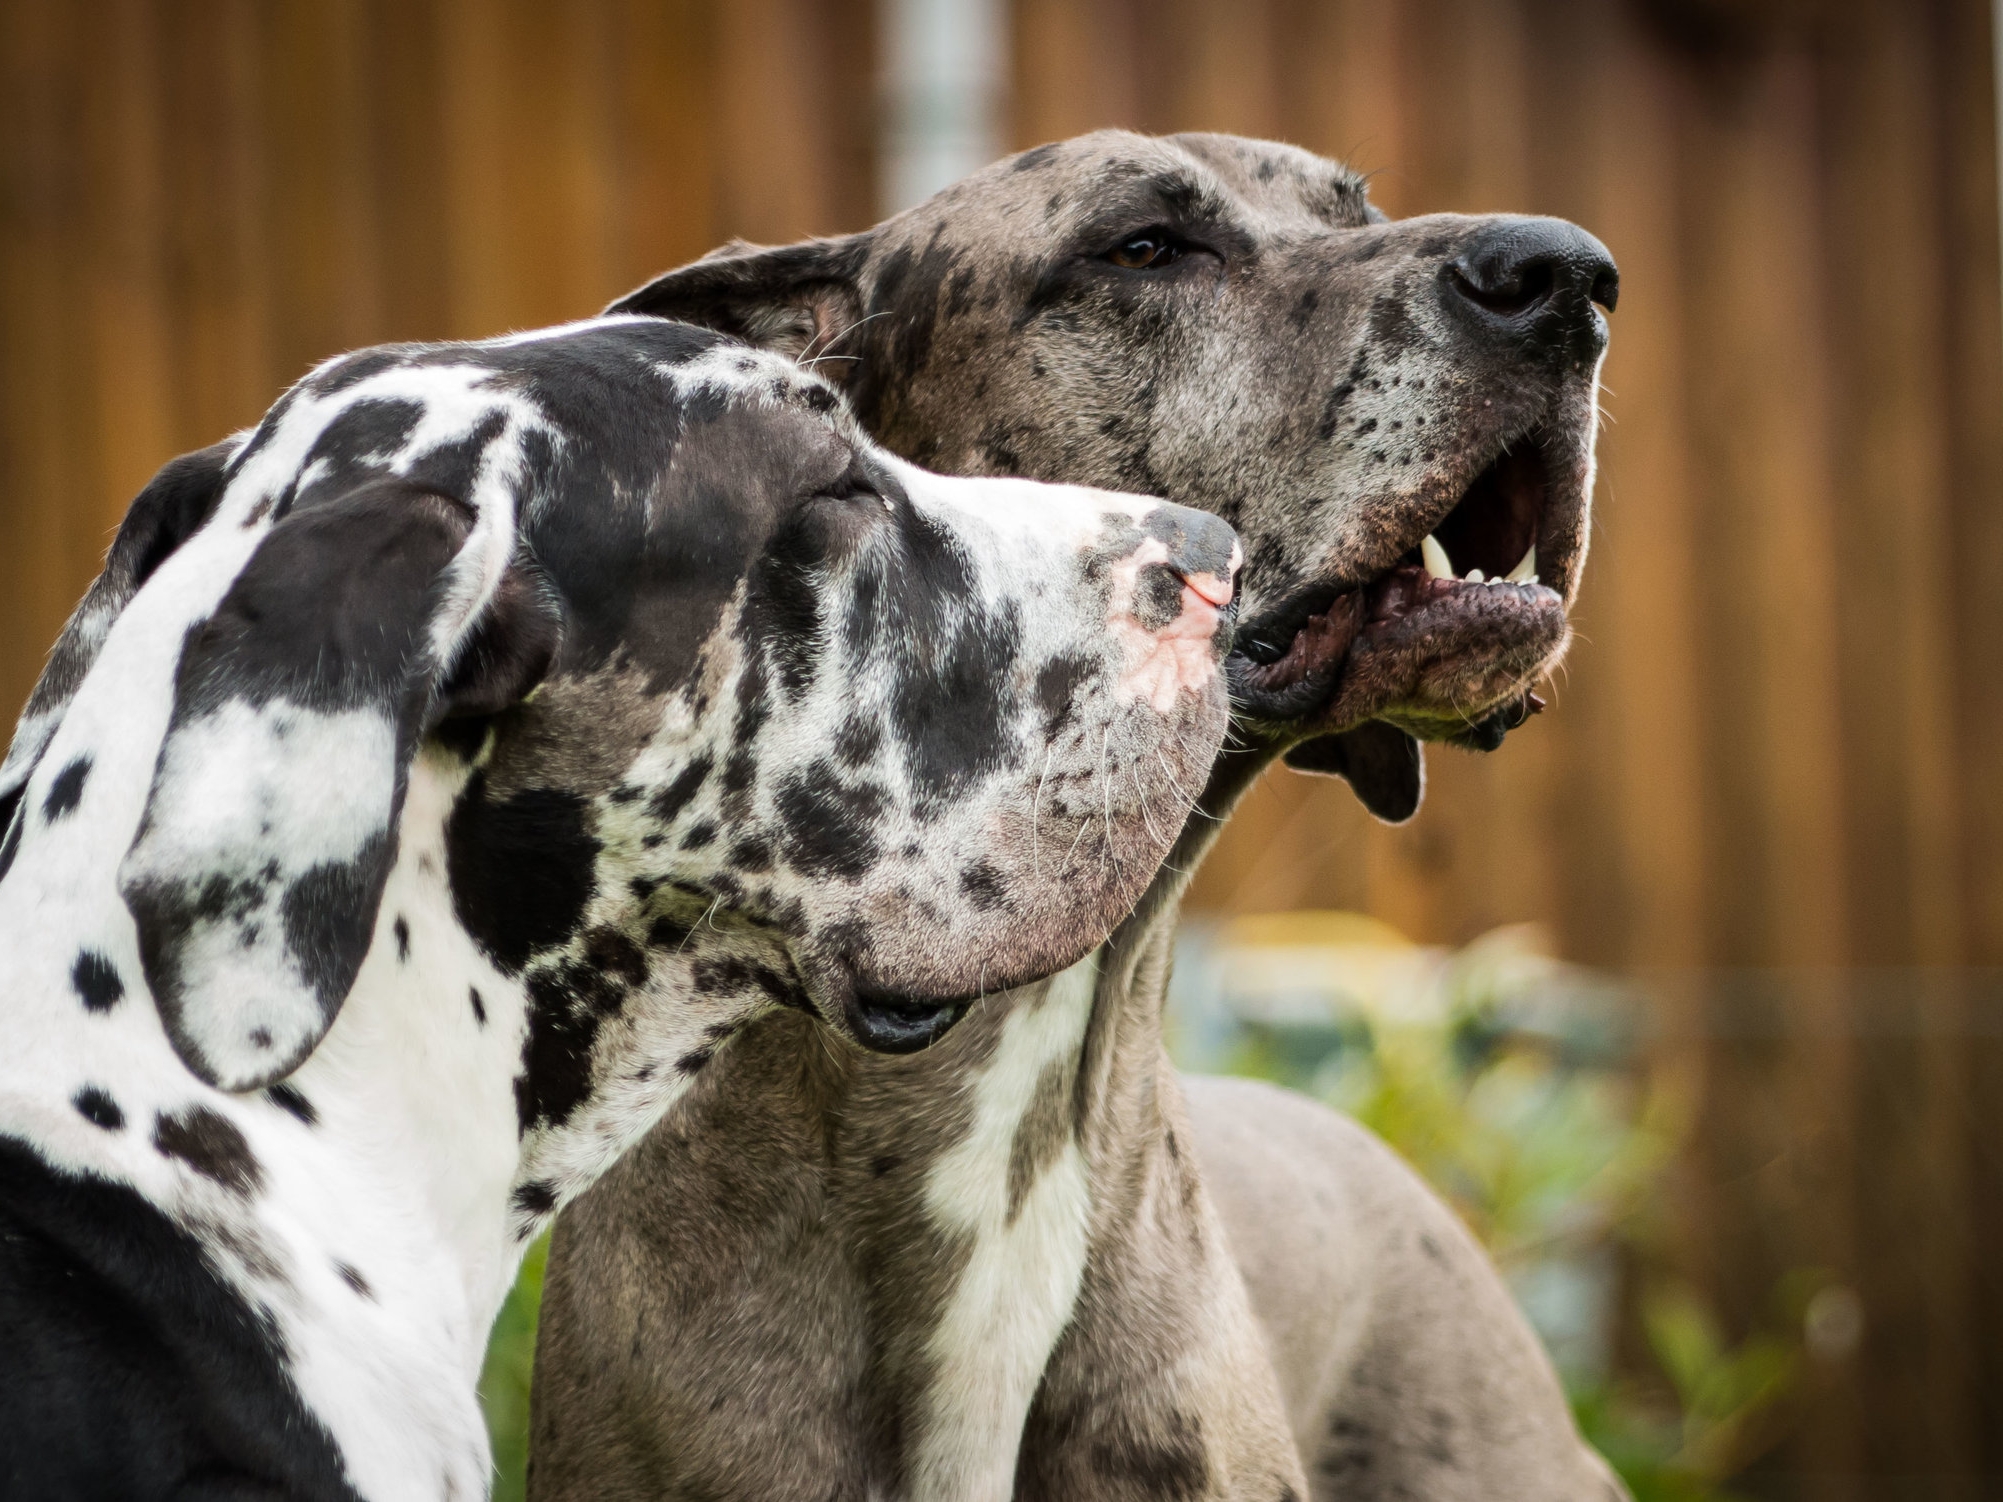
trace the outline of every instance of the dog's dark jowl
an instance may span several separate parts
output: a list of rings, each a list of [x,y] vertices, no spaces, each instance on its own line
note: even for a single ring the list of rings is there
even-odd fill
[[[768,250],[739,246],[659,279],[617,305],[722,327],[820,361],[879,439],[923,464],[955,472],[1062,478],[1169,496],[1229,519],[1246,539],[1244,600],[1231,671],[1235,707],[1246,726],[1306,769],[1346,775],[1373,811],[1395,820],[1413,812],[1420,790],[1418,739],[1489,748],[1539,705],[1532,688],[1562,655],[1586,546],[1599,364],[1619,281],[1604,247],[1561,220],[1441,214],[1390,222],[1369,204],[1362,180],[1337,164],[1282,145],[1202,134],[1154,139],[1107,131],[1023,152],[863,235]]]

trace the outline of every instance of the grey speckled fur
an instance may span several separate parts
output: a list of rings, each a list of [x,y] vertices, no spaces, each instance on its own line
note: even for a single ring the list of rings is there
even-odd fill
[[[536,1380],[531,1496],[570,1498],[1019,1499],[1602,1499],[1622,1493],[1575,1432],[1549,1365],[1490,1266],[1443,1205],[1379,1143],[1325,1108],[1258,1086],[1177,1078],[1160,1044],[1169,943],[1186,874],[1242,791],[1283,751],[1351,777],[1374,809],[1408,816],[1418,785],[1384,788],[1371,767],[1416,770],[1418,739],[1459,738],[1533,684],[1562,654],[1584,551],[1603,323],[1583,295],[1533,341],[1499,333],[1441,289],[1495,237],[1551,222],[1437,216],[1387,223],[1340,166],[1270,142],[1103,133],[1024,152],[863,235],[769,250],[737,245],[664,277],[619,306],[703,322],[819,363],[889,447],[949,472],[1029,474],[1165,494],[1232,519],[1248,548],[1240,645],[1264,630],[1283,639],[1386,576],[1506,447],[1535,444],[1551,481],[1537,535],[1543,591],[1462,591],[1420,629],[1359,636],[1328,696],[1292,716],[1249,715],[1149,894],[1087,969],[985,1000],[941,1043],[909,1059],[867,1058],[777,1014],[719,1053],[686,1105],[563,1218],[550,1262]],[[1186,234],[1187,253],[1155,280],[1113,276],[1104,251],[1152,223]]]

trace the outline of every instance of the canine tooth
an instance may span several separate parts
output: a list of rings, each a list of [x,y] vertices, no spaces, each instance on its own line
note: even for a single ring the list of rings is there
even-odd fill
[[[1480,584],[1485,582],[1485,576],[1482,570],[1477,567],[1469,571],[1465,578],[1466,582]]]
[[[1506,577],[1509,583],[1536,583],[1536,551],[1533,543],[1522,559]]]
[[[1449,579],[1455,577],[1446,551],[1433,534],[1427,534],[1420,546],[1424,566],[1427,573],[1434,578]]]

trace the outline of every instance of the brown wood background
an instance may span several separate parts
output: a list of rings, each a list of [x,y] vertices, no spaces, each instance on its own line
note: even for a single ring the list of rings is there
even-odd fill
[[[1012,146],[1108,124],[1278,135],[1372,169],[1386,209],[1557,212],[1595,229],[1621,260],[1598,524],[1574,656],[1548,712],[1490,759],[1435,754],[1429,807],[1406,831],[1371,826],[1340,786],[1279,773],[1251,800],[1198,882],[1199,907],[1363,907],[1422,939],[1460,940],[1505,921],[1542,920],[1571,957],[1656,977],[1667,1039],[1703,1068],[1704,1108],[1676,1201],[1680,1255],[1742,1329],[1770,1318],[1774,1281],[1790,1267],[1823,1266],[1861,1293],[1866,1336],[1855,1356],[1815,1367],[1806,1422],[1757,1489],[1814,1498],[1979,1497],[2003,1482],[2003,561],[2003,347],[1988,0],[1014,0]],[[284,385],[328,353],[384,338],[485,334],[573,317],[732,234],[768,241],[860,227],[875,217],[876,45],[868,0],[0,0],[0,713],[18,704],[130,496],[163,459],[252,420]]]
[[[1434,753],[1428,806],[1409,830],[1373,826],[1340,785],[1278,773],[1253,796],[1199,876],[1193,904],[1234,911],[1323,905],[1371,910],[1419,938],[1458,942],[1504,921],[1543,921],[1572,958],[1642,972],[1656,982],[1668,1040],[1702,1069],[1704,1104],[1675,1205],[1679,1254],[1741,1331],[1775,1319],[1775,1284],[1789,1268],[1822,1267],[1861,1295],[1865,1336],[1853,1356],[1812,1366],[1798,1436],[1764,1464],[1759,1491],[1825,1499],[2003,1495],[2003,992],[2003,486],[2003,309],[1999,309],[1996,132],[1988,0],[1661,0],[1649,5],[1597,0],[1016,0],[1015,137],[1021,145],[1105,123],[1280,136],[1377,171],[1372,193],[1391,212],[1512,209],[1565,215],[1597,231],[1621,261],[1594,550],[1577,619],[1580,641],[1548,712],[1490,758]]]

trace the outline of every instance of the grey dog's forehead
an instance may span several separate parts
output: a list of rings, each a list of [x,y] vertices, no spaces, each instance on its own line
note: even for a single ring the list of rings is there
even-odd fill
[[[1366,179],[1343,165],[1289,145],[1207,133],[1154,137],[1108,129],[1031,149],[980,171],[887,225],[894,243],[919,230],[979,249],[984,234],[996,233],[991,249],[997,259],[1018,251],[1025,239],[1035,242],[1135,228],[1135,215],[1157,214],[1164,222],[1238,229],[1254,236],[1353,228],[1382,218],[1368,203]]]

